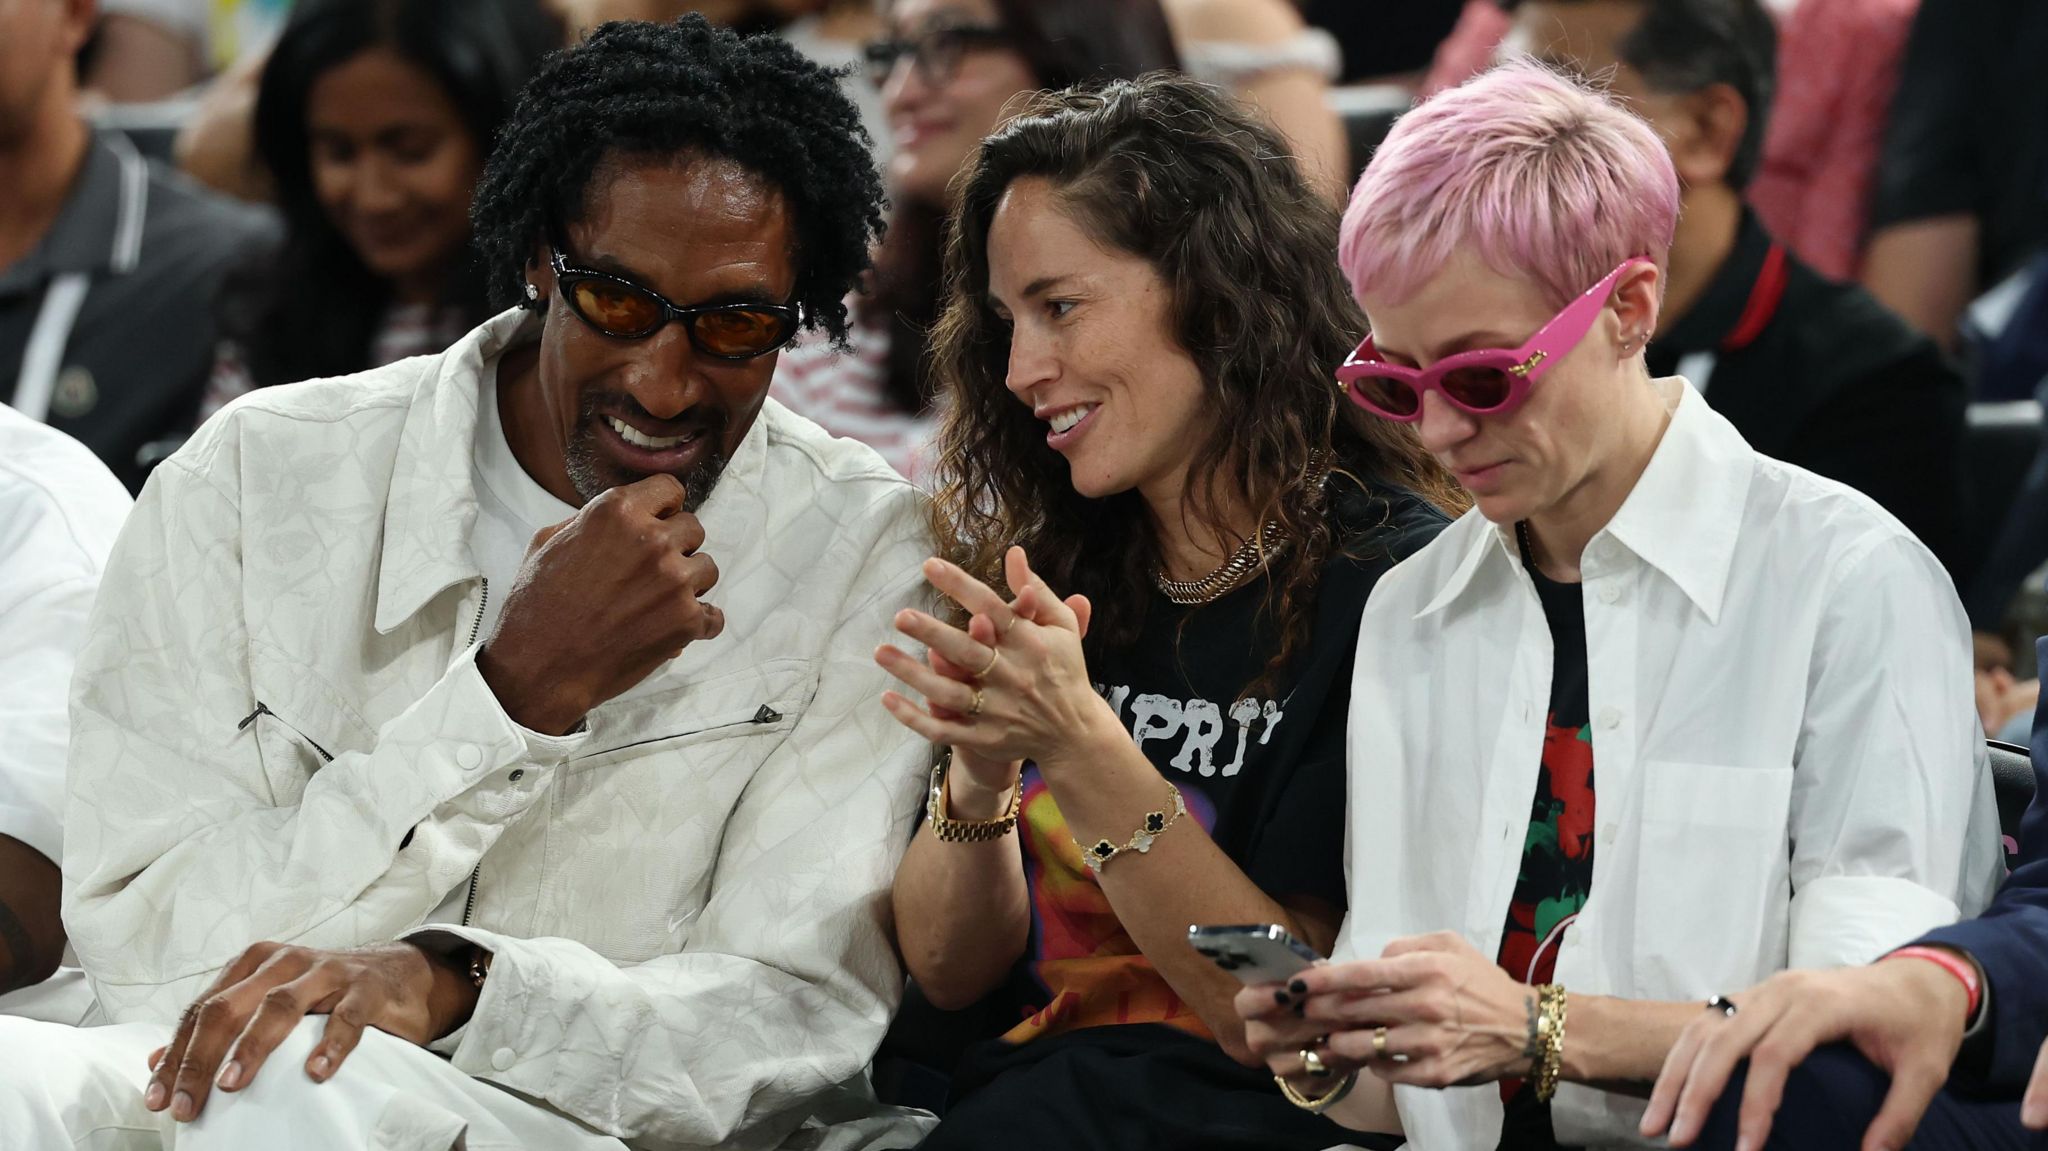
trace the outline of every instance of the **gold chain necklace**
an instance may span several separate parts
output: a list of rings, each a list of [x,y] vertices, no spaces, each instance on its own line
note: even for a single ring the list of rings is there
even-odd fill
[[[1154,572],[1155,585],[1170,602],[1182,606],[1194,606],[1210,603],[1243,585],[1252,575],[1284,549],[1289,541],[1282,526],[1276,521],[1268,521],[1256,535],[1246,538],[1220,566],[1197,580],[1185,581],[1170,579],[1162,569]],[[1329,474],[1328,453],[1318,451],[1310,458],[1309,487],[1319,494]]]
[[[1174,604],[1185,606],[1205,604],[1213,601],[1242,585],[1262,564],[1262,558],[1269,558],[1283,548],[1286,542],[1283,529],[1277,521],[1268,521],[1257,536],[1247,538],[1219,567],[1197,580],[1181,581],[1168,578],[1163,571],[1155,572],[1155,582],[1160,591]]]

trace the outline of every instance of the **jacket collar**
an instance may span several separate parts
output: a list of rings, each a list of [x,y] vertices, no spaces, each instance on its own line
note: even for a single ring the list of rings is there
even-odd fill
[[[375,621],[378,633],[393,632],[450,586],[475,580],[481,575],[470,545],[479,508],[472,462],[481,396],[494,392],[498,362],[507,351],[540,338],[541,318],[515,308],[489,320],[463,337],[421,373],[401,432],[386,509]],[[766,528],[767,508],[763,495],[769,426],[782,410],[770,399],[730,461],[713,494],[697,512],[709,538],[749,543],[759,540]]]
[[[1754,471],[1754,453],[1733,426],[1711,408],[1690,384],[1680,380],[1682,391],[1665,432],[1645,470],[1609,524],[1594,536],[1580,565],[1583,575],[1596,578],[1614,562],[1601,556],[1601,541],[1611,539],[1674,582],[1711,622],[1717,622],[1724,599]],[[1521,563],[1512,525],[1491,524],[1475,510],[1449,532],[1464,552],[1441,590],[1417,613],[1417,619],[1448,608],[1478,583],[1481,573],[1511,575]]]

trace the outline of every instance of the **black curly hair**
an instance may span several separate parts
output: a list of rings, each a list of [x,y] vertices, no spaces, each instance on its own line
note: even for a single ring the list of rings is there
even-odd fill
[[[737,35],[692,13],[672,23],[618,22],[602,25],[582,44],[551,55],[525,89],[496,142],[472,207],[472,226],[494,297],[504,303],[523,302],[523,269],[555,231],[583,218],[591,178],[609,158],[696,155],[730,160],[782,191],[795,221],[798,269],[795,297],[806,325],[844,346],[849,321],[844,299],[869,266],[871,245],[882,232],[883,190],[856,107],[841,91],[836,73],[808,60],[778,37]]]

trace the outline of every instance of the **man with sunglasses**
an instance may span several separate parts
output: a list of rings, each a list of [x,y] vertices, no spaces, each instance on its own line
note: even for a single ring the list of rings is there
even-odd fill
[[[63,1146],[109,1128],[189,1148],[907,1146],[920,1124],[876,1109],[863,1076],[903,985],[886,924],[887,891],[915,813],[930,750],[874,704],[887,678],[870,659],[896,612],[913,604],[929,543],[917,494],[865,447],[833,440],[765,398],[777,351],[803,323],[843,337],[843,299],[865,267],[882,199],[855,113],[832,76],[772,38],[742,38],[690,16],[672,25],[610,23],[542,68],[498,139],[475,201],[476,235],[501,295],[521,303],[442,354],[343,379],[261,391],[226,409],[155,475],[117,548],[78,670],[66,835],[66,918],[108,1028],[0,1027],[0,1128],[11,1146]]]
[[[1860,963],[1987,902],[2000,857],[1990,781],[1973,709],[1968,625],[1940,564],[1897,520],[1851,489],[1759,454],[1682,378],[1652,379],[1642,351],[1657,327],[1679,192],[1671,161],[1654,130],[1598,91],[1526,62],[1439,96],[1403,117],[1362,178],[1345,222],[1341,258],[1373,328],[1336,379],[1374,417],[1403,421],[1473,496],[1476,509],[1383,579],[1363,612],[1349,726],[1349,916],[1332,963],[1239,996],[1249,1042],[1304,1100],[1361,1129],[1402,1132],[1416,1149],[1640,1145],[1641,1101],[1680,1031],[1704,1010],[1777,969]]]

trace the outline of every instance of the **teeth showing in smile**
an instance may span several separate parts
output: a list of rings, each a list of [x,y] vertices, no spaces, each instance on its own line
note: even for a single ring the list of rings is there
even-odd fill
[[[654,437],[641,432],[630,425],[614,417],[606,417],[608,424],[627,443],[649,450],[665,450],[680,446],[690,441],[695,436],[689,435],[669,437]]]
[[[1055,434],[1063,434],[1076,426],[1094,410],[1096,405],[1083,405],[1067,409],[1050,417],[1048,422]]]

